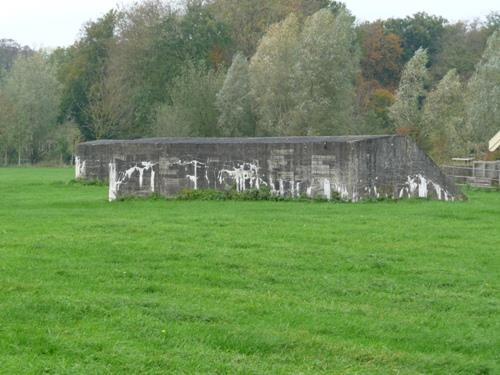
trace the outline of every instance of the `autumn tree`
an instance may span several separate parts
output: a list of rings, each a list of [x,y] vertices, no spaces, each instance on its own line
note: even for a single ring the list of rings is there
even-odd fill
[[[233,59],[232,65],[228,71],[223,85],[221,90],[217,96],[217,107],[220,113],[218,121],[218,125],[220,133],[225,136],[255,136],[255,130],[256,122],[252,107],[252,100],[250,89],[249,64],[247,60],[241,53],[237,53]]]
[[[396,89],[402,69],[402,52],[401,41],[400,37],[393,33],[385,31],[382,20],[372,23],[366,23],[359,26],[359,32],[361,35],[361,42],[362,54],[361,65],[364,79],[369,81],[374,79],[384,87],[391,89]]]
[[[412,135],[420,144],[421,139],[422,117],[422,107],[426,94],[425,84],[428,79],[428,71],[427,67],[428,59],[427,51],[423,49],[418,49],[415,54],[405,66],[398,89],[396,93],[396,99],[394,103],[390,108],[390,115],[395,124],[396,128],[401,132]]]

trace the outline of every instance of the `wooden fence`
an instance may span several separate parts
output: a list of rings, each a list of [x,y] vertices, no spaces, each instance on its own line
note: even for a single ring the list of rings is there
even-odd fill
[[[467,165],[447,165],[441,166],[442,169],[447,176],[453,179],[456,184],[466,185],[465,184],[477,187],[492,188],[498,187],[500,184],[500,161],[474,161]]]

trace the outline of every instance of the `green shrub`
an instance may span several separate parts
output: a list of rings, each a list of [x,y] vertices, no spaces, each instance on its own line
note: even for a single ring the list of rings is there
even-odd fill
[[[95,179],[85,180],[87,179],[73,179],[68,182],[68,185],[75,185],[94,186],[108,186],[108,183],[106,182]]]

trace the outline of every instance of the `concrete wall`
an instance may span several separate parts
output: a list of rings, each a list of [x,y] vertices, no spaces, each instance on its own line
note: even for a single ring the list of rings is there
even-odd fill
[[[102,141],[85,143],[78,146],[77,153],[76,177],[109,181],[109,200],[129,195],[144,196],[155,193],[165,196],[173,196],[183,189],[228,189],[235,188],[239,191],[267,186],[276,194],[287,196],[321,196],[330,199],[335,195],[347,200],[357,201],[368,198],[392,197],[396,198],[425,197],[446,200],[461,199],[461,195],[455,186],[411,139],[399,136],[361,136],[357,137],[310,137],[262,138],[182,139],[148,139],[132,141]]]

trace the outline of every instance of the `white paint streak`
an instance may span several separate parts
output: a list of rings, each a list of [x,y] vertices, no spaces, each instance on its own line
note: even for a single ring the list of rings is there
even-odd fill
[[[281,179],[279,181],[279,192],[280,196],[285,196],[285,192],[284,181],[285,180]]]
[[[113,201],[116,199],[117,187],[117,183],[116,185],[117,180],[117,176],[116,167],[115,163],[109,163],[109,186],[108,197],[109,201]]]
[[[407,197],[412,197],[416,196],[420,198],[426,198],[430,195],[429,187],[432,187],[436,194],[438,199],[447,201],[450,200],[454,200],[454,198],[450,196],[449,192],[438,184],[424,176],[420,174],[413,176],[408,176],[407,180],[404,186],[400,189],[399,194],[399,198],[403,198],[406,194]]]
[[[175,165],[183,166],[187,166],[192,165],[193,167],[193,175],[186,174],[186,178],[192,183],[194,191],[198,189],[198,168],[201,166],[206,166],[206,164],[199,161],[195,160],[184,162],[180,160],[176,163],[172,163]],[[208,184],[209,184],[208,171],[206,167],[205,170],[205,179],[206,179]]]
[[[331,200],[332,195],[331,192],[331,184],[329,179],[324,179],[323,184],[324,195],[326,199]]]
[[[418,185],[418,196],[421,198],[425,198],[428,196],[428,192],[427,185],[428,183],[426,179],[422,175],[420,183]]]
[[[207,186],[210,186],[210,180],[208,174],[208,168],[205,168],[205,178],[207,182]]]
[[[344,185],[336,183],[332,183],[332,186],[333,190],[340,194],[340,197],[344,200],[350,199],[349,198],[349,193],[347,187]],[[353,198],[354,200],[354,197]]]
[[[150,186],[151,192],[154,193],[155,191],[155,173],[154,169],[151,169]]]
[[[184,165],[193,165],[194,173],[194,175],[186,175],[186,176],[193,184],[194,191],[198,189],[198,164],[201,164],[197,161],[195,160],[187,163],[184,163]]]
[[[86,162],[84,159],[83,163],[80,158],[77,155],[75,158],[75,178],[78,179],[86,177]]]
[[[109,201],[115,200],[119,191],[121,185],[129,180],[135,172],[139,172],[139,185],[142,190],[143,182],[144,172],[151,169],[150,186],[150,191],[154,193],[154,187],[155,173],[153,167],[157,164],[150,162],[142,162],[134,166],[119,174],[116,170],[116,163],[109,163]]]
[[[249,163],[243,163],[237,167],[232,170],[226,169],[219,170],[218,177],[219,184],[223,184],[228,176],[236,185],[237,191],[240,192],[246,190],[247,181],[250,188],[254,188],[259,189],[262,184],[266,184],[259,175],[259,168],[257,164]],[[274,190],[272,182],[272,178],[270,178],[271,189]],[[280,179],[280,184],[282,183]]]

